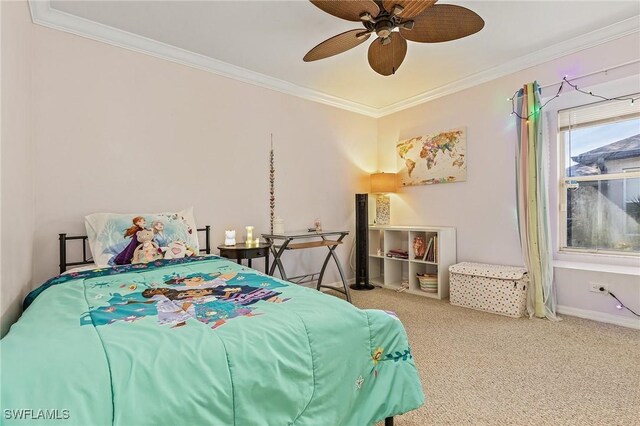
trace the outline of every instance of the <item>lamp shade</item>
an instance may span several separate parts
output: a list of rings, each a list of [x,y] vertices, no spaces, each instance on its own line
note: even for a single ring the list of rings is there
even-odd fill
[[[394,173],[374,173],[370,175],[371,193],[392,193],[396,192],[397,184],[397,175]]]

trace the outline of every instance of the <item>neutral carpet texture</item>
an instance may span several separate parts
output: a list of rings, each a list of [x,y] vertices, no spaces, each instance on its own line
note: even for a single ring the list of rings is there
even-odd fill
[[[396,417],[395,426],[457,425],[640,425],[640,331],[566,316],[559,322],[535,319],[516,319],[453,306],[447,302],[380,289],[366,292],[352,291],[353,303],[361,308],[387,309],[396,312],[406,328],[426,396],[426,404],[419,409]]]

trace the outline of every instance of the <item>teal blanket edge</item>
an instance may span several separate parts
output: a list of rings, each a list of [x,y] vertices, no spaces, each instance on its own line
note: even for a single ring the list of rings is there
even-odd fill
[[[119,265],[76,272],[71,271],[52,278],[48,280],[37,288],[31,291],[25,298],[23,302],[23,311],[27,309],[42,292],[51,287],[57,285],[73,280],[81,278],[92,278],[119,274],[125,272],[150,270],[161,267],[203,261],[201,260],[222,259],[218,256],[211,255],[207,256],[196,256],[174,259],[163,259],[148,263]]]

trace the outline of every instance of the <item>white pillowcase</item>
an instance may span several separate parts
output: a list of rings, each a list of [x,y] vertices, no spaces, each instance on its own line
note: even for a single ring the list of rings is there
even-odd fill
[[[199,245],[196,225],[193,215],[193,207],[176,213],[119,214],[111,213],[95,213],[85,217],[85,225],[90,247],[94,261],[99,267],[112,266],[116,264],[129,264],[134,251],[138,244],[135,231],[145,229],[154,230],[154,241],[161,247],[166,247],[172,242],[178,240],[184,242],[195,254],[199,253]]]
[[[86,265],[77,267],[70,269],[67,270],[60,275],[63,275],[73,273],[77,273],[91,270],[100,268],[95,263],[91,263]]]

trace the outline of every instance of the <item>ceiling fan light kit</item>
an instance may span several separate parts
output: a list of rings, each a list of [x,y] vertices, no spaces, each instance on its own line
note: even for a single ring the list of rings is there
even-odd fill
[[[478,33],[484,26],[484,20],[474,12],[461,6],[442,4],[436,5],[437,0],[309,0],[316,6],[325,12],[342,19],[362,23],[365,29],[358,29],[345,32],[330,38],[317,45],[302,58],[306,62],[322,59],[339,54],[357,46],[367,40],[373,32],[378,37],[371,44],[368,51],[368,61],[373,70],[384,76],[395,74],[406,56],[407,40],[424,43],[434,43],[454,40]]]

